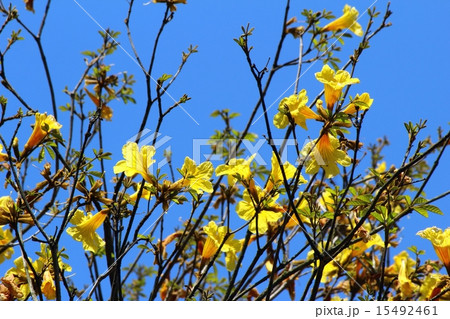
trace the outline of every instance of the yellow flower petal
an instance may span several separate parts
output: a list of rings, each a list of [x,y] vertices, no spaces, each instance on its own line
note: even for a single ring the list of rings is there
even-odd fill
[[[188,186],[192,189],[199,193],[205,192],[210,193],[214,190],[210,180],[212,176],[214,169],[212,163],[208,161],[204,162],[197,166],[195,161],[186,156],[183,166],[180,170],[183,176],[183,186]]]
[[[202,258],[211,258],[217,251],[217,249],[222,245],[221,252],[226,253],[226,267],[228,271],[233,271],[236,265],[237,258],[237,254],[242,248],[242,243],[240,240],[234,239],[234,234],[229,236],[226,241],[223,245],[222,244],[229,229],[225,226],[218,227],[214,221],[210,221],[207,226],[204,226],[203,229],[208,236],[204,245],[202,254]]]
[[[119,173],[124,172],[127,177],[132,177],[136,174],[140,174],[147,182],[152,182],[152,177],[148,170],[148,169],[155,161],[153,158],[156,152],[154,147],[146,145],[142,146],[140,150],[137,144],[133,142],[129,142],[123,146],[122,151],[123,156],[125,160],[121,160],[115,165],[113,169],[115,174]]]
[[[276,127],[282,129],[286,127],[289,123],[289,119],[288,115],[289,113],[296,124],[307,130],[306,119],[320,119],[320,116],[310,109],[306,104],[308,102],[308,98],[306,94],[306,90],[303,90],[298,93],[282,99],[280,103],[278,108],[279,112],[274,116],[273,122]]]
[[[368,93],[364,93],[360,96],[357,94],[353,102],[348,105],[343,111],[344,113],[349,114],[355,114],[358,106],[359,110],[364,110],[368,109],[372,105],[373,101]]]
[[[244,189],[243,200],[238,203],[236,207],[236,211],[239,217],[245,220],[251,220],[249,226],[249,230],[253,233],[263,234],[267,232],[270,223],[274,223],[284,216],[282,213],[285,210],[275,202],[279,195],[266,199],[266,193],[258,186],[255,187],[258,198],[252,198],[248,191]]]
[[[430,240],[435,250],[437,255],[440,260],[445,266],[447,270],[448,274],[450,274],[450,228],[448,228],[444,231],[434,226],[418,232],[417,235],[425,239]]]
[[[348,72],[344,70],[339,70],[336,72],[327,65],[324,65],[321,71],[316,73],[315,74],[316,79],[320,82],[324,84],[325,94],[325,99],[328,109],[331,110],[336,102],[339,100],[343,88],[348,85],[359,83],[359,78],[352,78]]]
[[[13,240],[12,232],[8,229],[4,230],[2,226],[0,226],[0,247],[3,247],[8,244]],[[5,260],[6,259],[10,259],[14,253],[14,249],[11,247],[9,247],[1,253],[0,254],[0,264],[2,264]]]
[[[81,210],[81,213],[83,216],[80,221],[79,214],[80,216],[80,210],[77,210],[78,216],[76,217],[74,216],[79,223],[75,226],[67,229],[67,233],[74,238],[74,239],[83,243],[83,249],[94,253],[98,253],[99,251],[105,244],[103,240],[96,232],[96,231],[103,223],[107,216],[107,212],[101,211],[94,215],[89,214],[85,217]],[[72,222],[74,222],[73,219],[72,217]]]
[[[305,172],[310,175],[318,173],[320,166],[325,170],[325,178],[331,178],[339,174],[339,168],[337,167],[337,163],[343,166],[347,166],[351,165],[351,159],[344,151],[339,149],[340,144],[338,139],[330,134],[327,133],[322,135],[316,145],[316,140],[311,141],[305,145],[301,152],[302,155],[305,159]]]
[[[35,122],[32,133],[24,147],[24,151],[28,151],[39,145],[48,134],[50,132],[53,130],[58,131],[63,126],[57,122],[53,115],[47,115],[47,113],[35,113]]]
[[[348,29],[358,36],[363,36],[363,31],[361,25],[357,21],[359,13],[355,7],[351,7],[346,4],[343,10],[343,15],[335,20],[326,25],[322,30],[325,31],[339,31],[343,30]]]
[[[254,154],[246,160],[242,159],[238,159],[232,158],[228,164],[224,164],[217,166],[215,172],[217,176],[226,175],[229,177],[228,181],[230,185],[234,185],[237,180],[235,176],[239,176],[240,179],[247,181],[251,178],[252,174],[250,168],[250,164],[253,160],[257,154]]]

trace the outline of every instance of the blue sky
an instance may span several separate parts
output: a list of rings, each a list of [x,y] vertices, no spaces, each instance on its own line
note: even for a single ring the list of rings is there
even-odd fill
[[[161,39],[154,72],[155,79],[164,73],[174,74],[181,59],[181,51],[186,51],[190,44],[198,45],[199,52],[191,57],[179,78],[168,92],[176,99],[186,93],[192,98],[184,107],[186,111],[175,109],[160,130],[163,135],[171,137],[170,145],[173,153],[175,167],[181,167],[185,155],[192,156],[192,139],[206,139],[213,134],[213,130],[222,128],[221,121],[208,117],[213,110],[227,108],[243,115],[235,121],[235,128],[241,130],[258,98],[257,90],[241,50],[233,40],[241,34],[240,26],[248,23],[256,29],[250,41],[254,48],[252,52],[256,64],[261,67],[274,55],[280,31],[284,8],[281,1],[256,0],[236,1],[202,1],[188,0],[188,5],[179,5],[173,21],[167,27]],[[367,91],[375,101],[367,116],[362,135],[364,144],[374,143],[378,137],[387,136],[391,143],[385,153],[387,163],[397,165],[401,162],[408,138],[402,123],[428,119],[428,126],[423,136],[432,134],[434,142],[438,126],[448,129],[449,113],[447,100],[449,65],[446,60],[450,47],[448,13],[450,9],[450,2],[442,0],[429,2],[395,1],[391,4],[391,27],[383,31],[371,41],[371,47],[362,54],[355,73],[362,83],[352,87],[351,94]],[[123,46],[106,62],[112,64],[113,73],[125,71],[136,76],[136,105],[114,102],[110,104],[114,111],[113,122],[104,122],[105,149],[113,153],[113,160],[106,166],[109,171],[121,156],[121,146],[136,133],[145,107],[144,78],[140,68],[129,55],[133,55],[126,36],[124,21],[128,5],[126,0],[67,0],[53,2],[43,36],[43,42],[55,86],[57,104],[62,105],[70,101],[62,91],[66,85],[71,89],[79,79],[85,65],[80,51],[96,49],[100,45],[99,29],[108,27],[121,33],[119,41]],[[36,109],[52,112],[46,83],[36,47],[27,34],[23,32],[26,40],[16,44],[8,57],[6,67],[9,79],[20,94]],[[148,66],[152,44],[164,11],[164,5],[156,4],[143,5],[145,1],[136,1],[132,17],[131,26],[137,50],[141,53],[144,65]],[[326,8],[339,17],[345,3],[356,6],[361,16],[359,21],[364,29],[368,19],[365,9],[374,4],[382,13],[388,1],[292,1],[290,15],[302,18],[300,12],[305,8],[320,11]],[[418,230],[434,225],[449,227],[448,216],[431,216],[428,220],[415,213],[402,222],[405,247],[412,242],[419,247],[431,251],[431,244],[414,235]],[[296,68],[292,66],[276,75],[267,96],[270,119],[276,112],[280,98],[292,94]],[[450,174],[449,155],[444,153],[441,165],[426,190],[427,196],[432,197],[449,189],[446,180]],[[311,100],[322,88],[313,77],[322,67],[320,62],[311,67],[301,78],[299,87],[307,90]],[[36,14],[26,12],[22,1],[12,1],[20,10],[22,20],[34,30],[38,27],[43,10],[43,1],[35,1]],[[297,40],[288,38],[280,61],[294,59],[297,53]],[[338,55],[344,63],[360,41],[358,36],[346,40],[346,48]],[[259,133],[264,132],[262,117],[250,130]],[[437,203],[445,213],[450,204],[450,199],[444,199]],[[156,113],[152,114],[147,128],[154,131]],[[8,136],[8,127],[1,128],[2,135]],[[68,126],[63,120],[63,136]],[[3,47],[6,40],[4,35],[0,40]],[[304,135],[315,137],[312,130]],[[167,106],[171,104],[170,98],[166,97]],[[179,216],[173,216],[175,224]],[[1,87],[0,94],[5,94]]]

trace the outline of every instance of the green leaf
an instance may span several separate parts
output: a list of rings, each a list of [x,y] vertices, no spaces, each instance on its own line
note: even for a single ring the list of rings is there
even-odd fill
[[[47,151],[50,157],[54,160],[56,156],[54,150],[50,147],[46,146],[45,148]]]
[[[383,222],[385,221],[383,216],[380,214],[376,212],[372,212],[371,215],[372,216],[381,223],[385,223]]]
[[[442,211],[436,206],[428,204],[420,206],[430,212],[440,215],[444,215]]]
[[[41,163],[45,156],[45,151],[44,147],[42,147],[39,153],[38,158],[38,162]]]
[[[414,207],[415,212],[416,211],[423,216],[427,218],[429,217],[427,210],[423,208],[419,207]]]

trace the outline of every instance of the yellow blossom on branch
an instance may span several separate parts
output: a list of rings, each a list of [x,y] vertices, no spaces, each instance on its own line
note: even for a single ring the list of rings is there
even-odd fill
[[[419,290],[420,294],[419,301],[427,301],[435,297],[441,293],[443,288],[447,286],[450,277],[433,273],[429,273],[425,278]],[[433,300],[440,301],[438,300],[450,301],[450,292],[443,293],[439,298]]]
[[[320,119],[320,116],[310,109],[306,104],[308,102],[308,98],[306,94],[306,90],[303,90],[298,93],[282,99],[279,105],[278,112],[274,117],[273,120],[274,125],[278,128],[281,129],[285,128],[289,123],[289,115],[295,123],[300,126],[307,131],[306,119]]]
[[[101,108],[100,113],[101,118],[106,119],[104,120],[110,121],[112,120],[113,112],[111,108],[105,104],[104,103],[100,103],[100,99],[97,97],[95,95],[85,88],[84,89],[85,91],[96,106],[98,108],[102,107]]]
[[[35,122],[32,133],[25,145],[23,153],[25,153],[31,150],[35,147],[38,146],[51,131],[58,131],[63,126],[57,122],[53,115],[47,115],[47,113],[35,113]]]
[[[0,144],[0,162],[8,161],[8,155],[4,153],[2,153],[3,147],[4,146]]]
[[[283,185],[284,181],[282,172],[275,153],[272,153],[271,163],[272,165],[271,172],[265,190],[267,192],[271,191],[274,187],[278,187]],[[297,168],[288,162],[283,163],[283,169],[287,180],[292,179],[295,175]],[[306,183],[306,180],[300,174],[299,180],[299,184]]]
[[[226,226],[222,226],[218,227],[214,221],[210,221],[207,226],[204,226],[203,229],[208,236],[205,243],[203,247],[202,256],[203,259],[208,259],[212,257],[217,251],[223,242],[228,231],[228,229]],[[232,271],[236,268],[237,254],[242,248],[242,243],[240,240],[234,239],[234,233],[226,239],[225,243],[221,246],[221,251],[225,253],[226,267],[228,271]]]
[[[384,247],[384,242],[381,237],[376,233],[368,242],[360,241],[349,247],[345,249],[339,254],[330,262],[324,267],[323,273],[322,277],[321,282],[329,282],[337,274],[343,269],[350,265],[353,258],[357,257],[362,256],[365,251],[374,246]]]
[[[123,146],[122,151],[123,156],[125,160],[118,161],[113,169],[115,174],[119,173],[124,172],[127,177],[132,177],[137,174],[140,174],[147,182],[151,183],[154,177],[149,173],[148,169],[155,161],[153,158],[156,152],[154,147],[146,145],[142,146],[140,150],[137,144],[133,142],[129,142]]]
[[[228,164],[224,164],[217,166],[215,172],[217,176],[226,175],[228,176],[228,181],[229,185],[234,185],[238,179],[237,180],[237,176],[240,180],[249,181],[253,175],[250,169],[250,164],[256,155],[255,153],[246,160],[244,159],[239,159],[233,158],[229,160]]]
[[[8,224],[13,225],[17,222],[21,223],[25,223],[33,225],[34,223],[32,216],[28,213],[22,213],[18,210],[14,201],[10,196],[2,196],[0,199],[0,225],[6,225]]]
[[[358,36],[363,36],[363,31],[361,25],[357,21],[359,13],[356,8],[346,4],[344,7],[342,16],[334,20],[321,29],[324,31],[339,31],[343,30],[348,29]]]
[[[349,114],[355,114],[358,107],[359,110],[364,110],[368,109],[372,105],[373,101],[368,93],[364,93],[360,95],[357,94],[353,101],[343,110],[344,113]]]
[[[401,253],[394,257],[395,264],[397,265],[398,271],[398,279],[399,287],[401,294],[402,298],[407,298],[411,297],[418,287],[417,285],[413,283],[409,277],[414,270],[412,266],[415,265],[415,261],[411,259],[406,251],[401,252]]]
[[[187,156],[181,169],[179,170],[183,177],[180,181],[184,187],[189,187],[194,190],[198,193],[202,193],[204,191],[208,193],[212,193],[213,189],[212,184],[210,180],[212,176],[214,169],[212,163],[208,161],[204,162],[197,166],[195,162]]]
[[[5,277],[10,276],[14,277],[13,281],[14,285],[18,287],[20,291],[19,295],[17,297],[18,300],[22,300],[29,296],[30,292],[30,288],[28,283],[27,274],[25,270],[24,263],[25,261],[22,256],[20,256],[14,260],[14,267],[11,268],[6,272]],[[43,267],[43,263],[39,258],[33,262],[30,257],[28,258],[34,269],[38,274],[42,271]],[[28,274],[31,279],[34,280],[34,274],[28,267]]]
[[[12,232],[8,229],[4,230],[2,226],[0,226],[0,247],[4,247],[9,244],[10,244],[13,239]],[[2,264],[5,260],[6,259],[10,259],[14,253],[14,249],[12,247],[8,247],[7,249],[0,253],[0,264]]]
[[[76,240],[82,242],[84,250],[93,252],[94,253],[99,253],[100,248],[104,247],[105,243],[101,237],[97,234],[96,230],[102,225],[105,220],[107,216],[107,210],[103,210],[93,215],[89,212],[86,216],[83,211],[77,210],[73,216],[70,221],[75,226],[67,229],[67,233],[71,236]]]
[[[351,78],[351,75],[347,71],[343,70],[339,70],[336,72],[327,65],[324,65],[321,71],[316,73],[315,74],[316,79],[320,82],[324,84],[325,96],[325,101],[329,110],[332,110],[334,105],[339,99],[341,95],[343,88],[348,85],[355,84],[360,82],[358,78]]]
[[[441,229],[434,226],[418,232],[417,235],[425,239],[430,240],[440,261],[445,265],[448,274],[450,275],[450,227],[443,231]]]
[[[347,166],[351,165],[351,159],[344,151],[339,149],[340,145],[339,140],[335,137],[328,133],[326,133],[321,136],[319,140],[314,140],[306,144],[300,153],[305,159],[305,172],[310,175],[318,173],[320,166],[325,170],[325,178],[331,178],[339,174],[339,169],[337,165]]]
[[[269,223],[276,223],[283,215],[284,209],[276,203],[279,195],[267,197],[267,193],[258,186],[256,186],[254,194],[250,195],[247,189],[243,191],[243,200],[238,203],[236,207],[236,211],[239,217],[247,221],[251,220],[249,227],[250,232],[260,235],[266,233],[269,227]]]
[[[152,193],[152,192],[148,189],[154,185],[151,184],[146,182],[143,189],[141,194],[141,198],[148,200],[150,200]],[[138,183],[136,192],[129,196],[129,200],[134,203],[137,200],[138,194],[142,184],[140,183]]]

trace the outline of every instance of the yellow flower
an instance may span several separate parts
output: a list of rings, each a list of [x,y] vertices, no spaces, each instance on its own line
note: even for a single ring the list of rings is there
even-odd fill
[[[11,242],[13,238],[11,231],[9,229],[3,230],[3,226],[0,226],[0,247],[3,247]],[[5,260],[6,259],[10,259],[14,253],[14,249],[11,247],[9,247],[1,253],[0,254],[0,264],[2,264]]]
[[[187,3],[186,0],[153,0],[153,3],[167,3],[168,6],[171,12],[173,12],[177,10],[175,4],[180,4],[178,3],[185,4]]]
[[[269,179],[265,188],[265,192],[269,192],[275,187],[283,186],[284,184],[283,179],[283,175],[278,161],[275,153],[272,153],[271,163],[272,167]],[[283,165],[284,172],[287,180],[293,178],[296,172],[296,167],[289,163],[290,162],[285,162]],[[300,175],[299,179],[299,183],[302,184],[308,182]]]
[[[252,175],[250,168],[250,164],[256,155],[255,153],[246,160],[244,159],[239,159],[233,158],[229,160],[228,164],[224,164],[217,166],[215,172],[217,176],[226,175],[228,176],[228,181],[229,185],[235,185],[238,176],[240,180],[248,181]]]
[[[63,126],[57,122],[53,115],[47,115],[47,113],[35,113],[35,122],[32,133],[24,147],[24,152],[29,151],[40,144],[47,135],[53,130],[58,131]]]
[[[368,109],[372,105],[373,101],[368,93],[364,93],[360,96],[357,94],[353,101],[343,110],[344,113],[349,114],[354,114],[356,113],[356,109],[358,106],[359,110],[364,110]]]
[[[401,253],[394,257],[395,266],[398,270],[398,281],[402,299],[403,298],[407,298],[411,297],[418,287],[417,285],[413,283],[409,277],[414,270],[413,267],[415,264],[414,260],[411,259],[406,251],[402,251]]]
[[[325,101],[329,110],[332,110],[334,105],[339,99],[343,88],[348,85],[359,83],[359,78],[352,78],[348,72],[344,70],[339,70],[336,72],[329,67],[328,65],[324,65],[321,71],[316,73],[315,74],[316,79],[320,82],[324,84],[325,96]]]
[[[418,232],[417,235],[425,239],[430,240],[435,250],[437,255],[440,260],[445,266],[448,274],[450,275],[450,228],[448,228],[444,231],[434,226]]]
[[[51,300],[56,299],[56,290],[55,283],[54,283],[52,275],[48,269],[44,273],[41,288],[42,293],[43,293],[48,300]]]
[[[204,245],[202,254],[202,258],[206,259],[211,258],[215,254],[222,243],[229,229],[225,226],[218,227],[214,221],[210,221],[207,226],[204,226],[203,229],[208,236]],[[222,246],[221,251],[226,253],[226,267],[228,271],[232,271],[236,268],[237,254],[242,248],[242,243],[240,240],[234,239],[234,234],[228,237],[226,241]]]
[[[103,103],[101,106],[101,112],[100,114],[101,118],[106,119],[104,120],[110,121],[112,120],[113,112],[111,108]],[[98,98],[92,93],[85,88],[84,89],[85,91],[96,106],[98,109],[100,106],[100,99]]]
[[[82,210],[77,210],[72,218],[70,222],[76,226],[67,229],[67,233],[74,238],[74,239],[83,243],[83,249],[95,253],[99,252],[100,248],[104,247],[105,243],[101,237],[95,232],[103,223],[107,216],[107,212],[103,210],[94,215],[89,212],[86,216]]]
[[[151,191],[148,188],[152,187],[152,184],[146,182],[142,191],[141,198],[148,200],[150,200],[150,199],[152,195]],[[133,202],[136,202],[140,188],[141,188],[141,183],[138,183],[137,186],[137,191],[131,195],[129,196],[129,200]]]
[[[296,216],[293,212],[289,212],[290,216],[289,220],[288,221],[285,226],[285,229],[288,229],[296,227],[300,225],[300,224]],[[299,215],[300,219],[304,224],[311,225],[311,219],[298,212],[298,217]],[[309,207],[308,201],[304,198],[303,198],[297,209],[301,210],[306,209]],[[299,201],[297,200],[296,199],[295,204]]]
[[[299,94],[290,96],[282,99],[279,105],[278,112],[273,118],[273,122],[276,127],[282,129],[286,127],[289,123],[289,119],[288,115],[289,113],[296,124],[307,130],[306,119],[320,119],[320,116],[310,109],[306,104],[308,102],[308,98],[306,94],[306,90],[303,89]]]
[[[148,168],[156,161],[153,158],[156,152],[154,147],[146,145],[142,146],[140,150],[137,144],[133,142],[129,142],[123,146],[122,151],[123,156],[125,160],[118,161],[113,169],[115,174],[119,173],[124,172],[127,177],[132,177],[136,174],[140,174],[147,182],[152,182],[153,176],[148,172]]]
[[[14,283],[20,290],[21,296],[17,296],[18,299],[21,300],[25,299],[30,293],[30,288],[28,284],[27,275],[25,271],[24,264],[24,259],[20,256],[14,260],[15,267],[10,268],[6,273],[4,277],[12,275],[14,276]],[[33,267],[38,274],[42,272],[43,266],[42,260],[36,260],[33,262],[30,257],[29,260],[32,264]],[[27,265],[30,278],[34,281],[34,275]]]
[[[326,25],[323,29],[323,31],[339,31],[343,30],[348,29],[358,36],[363,36],[363,31],[361,25],[357,21],[359,13],[355,7],[351,7],[346,4],[343,10],[343,15],[335,20]]]
[[[355,257],[359,257],[368,249],[374,246],[384,247],[384,242],[378,234],[375,234],[368,242],[360,241],[353,245],[348,248],[344,249],[341,253],[336,256],[334,260],[325,265],[321,282],[328,282],[332,278],[338,273],[340,269],[344,268],[348,265],[350,265],[351,260]]]
[[[323,210],[330,212],[334,212],[335,201],[333,196],[329,190],[330,189],[326,188],[325,191],[322,192],[320,197],[319,198],[319,204]]]
[[[338,139],[330,134],[324,133],[320,138],[316,146],[316,139],[306,144],[302,150],[301,153],[305,160],[306,173],[311,175],[317,173],[321,166],[325,171],[325,178],[331,178],[339,174],[339,169],[336,163],[337,163],[343,166],[349,166],[351,163],[351,158],[343,151],[338,149],[340,144]]]
[[[26,213],[21,214],[17,209],[14,200],[9,196],[0,197],[0,225],[4,225],[9,224],[13,225],[17,222],[23,223],[34,224],[34,222],[30,214]]]
[[[238,203],[236,207],[236,211],[239,217],[247,221],[251,220],[249,226],[249,230],[253,233],[263,234],[267,232],[270,223],[276,223],[283,215],[284,209],[279,205],[276,202],[278,195],[267,198],[266,194],[259,186],[255,186],[255,196],[249,194],[248,190],[244,190],[243,196],[243,200]]]
[[[420,288],[420,294],[419,301],[426,301],[431,299],[437,295],[441,292],[443,287],[447,286],[448,276],[444,276],[437,274],[429,273],[425,278]],[[450,301],[450,291],[440,296],[437,300],[443,300]]]
[[[1,152],[3,149],[3,145],[0,144],[0,158],[0,162],[8,161],[8,155],[4,153]]]
[[[202,193],[204,191],[208,193],[212,193],[213,189],[212,184],[210,180],[214,170],[212,163],[208,161],[204,162],[197,166],[195,162],[187,156],[180,171],[183,176],[181,182],[184,187],[190,186],[189,187],[194,190],[198,193]]]

